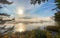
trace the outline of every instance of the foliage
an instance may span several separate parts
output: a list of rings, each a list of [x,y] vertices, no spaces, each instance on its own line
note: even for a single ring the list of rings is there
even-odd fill
[[[34,4],[35,6],[36,3],[41,4],[41,2],[49,1],[47,0],[31,0],[31,4]],[[60,7],[60,0],[55,0],[55,3],[58,3],[55,5],[57,5],[59,9]]]
[[[45,2],[46,0],[31,0],[31,4],[34,4],[35,5],[37,2],[39,5],[41,2]],[[48,1],[48,0],[47,0]]]
[[[47,26],[46,29],[53,32],[59,32],[60,26]]]
[[[14,26],[9,28],[4,28],[7,26],[2,26],[4,27],[0,27],[0,34],[1,34],[4,35],[2,34],[13,32],[14,28]],[[4,30],[3,32],[1,31]]]
[[[47,30],[43,30],[35,29],[35,30],[23,32],[23,33],[18,32],[14,33],[8,33],[1,36],[0,34],[0,38],[56,38],[60,38],[60,32],[56,32],[58,33],[56,35],[52,35],[52,33],[51,32]],[[10,36],[10,34],[11,34],[11,35]],[[2,37],[2,36],[3,36],[4,37]]]
[[[26,32],[26,38],[46,38],[45,32],[39,29],[37,29],[30,31]]]
[[[1,16],[11,16],[6,13],[0,13]]]
[[[60,25],[60,0],[56,0],[57,5],[56,3],[58,10],[57,8],[57,13],[55,13],[55,20],[58,25]]]
[[[57,4],[56,3],[57,7],[58,8],[60,9],[60,0],[55,0]]]
[[[55,20],[60,26],[60,12],[59,10],[56,14],[55,12]]]
[[[6,0],[0,0],[0,3],[5,4],[12,4],[14,2],[10,2]]]

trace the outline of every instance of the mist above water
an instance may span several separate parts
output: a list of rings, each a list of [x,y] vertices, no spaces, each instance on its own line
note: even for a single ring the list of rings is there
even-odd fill
[[[35,23],[29,24],[21,23],[17,24],[15,29],[18,29],[19,28],[20,30],[20,28],[25,30],[23,31],[28,31],[39,28],[43,30],[45,27],[50,26],[55,26],[55,21],[51,19],[50,20],[49,18],[45,20],[44,18],[44,20],[48,22],[39,23]]]

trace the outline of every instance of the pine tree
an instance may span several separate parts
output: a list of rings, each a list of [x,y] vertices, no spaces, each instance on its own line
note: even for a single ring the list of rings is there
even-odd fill
[[[31,0],[31,4],[34,4],[34,5],[37,3],[39,4],[41,4],[41,2],[45,2],[46,0]],[[48,1],[48,0],[47,0]]]
[[[56,3],[57,7],[56,11],[57,9],[57,13],[55,13],[55,20],[59,26],[60,24],[60,0],[56,0],[57,5]]]
[[[0,27],[0,33],[1,34],[5,34],[5,33],[13,31],[14,27],[15,26],[8,28],[4,28],[7,26],[2,26],[4,27]],[[8,4],[9,4],[9,5],[13,3],[14,2],[10,2],[6,0],[0,0],[0,4],[3,4],[1,5]],[[3,25],[6,21],[4,19],[3,21],[1,17],[0,16],[0,26],[1,26],[2,23]],[[1,16],[3,15],[6,16],[11,16],[5,13],[0,13]],[[4,8],[0,5],[0,9]],[[5,30],[3,33],[2,30]],[[1,38],[1,37],[0,36],[0,38]]]
[[[0,3],[3,4],[12,4],[14,2],[10,2],[6,0],[0,0]]]

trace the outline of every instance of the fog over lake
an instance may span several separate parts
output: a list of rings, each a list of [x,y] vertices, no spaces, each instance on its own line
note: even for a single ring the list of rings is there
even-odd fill
[[[54,26],[55,25],[55,21],[54,21],[55,20],[49,17],[40,18],[44,21],[40,23],[27,23],[26,25],[25,23],[19,23],[16,25],[16,27],[15,27],[16,29],[20,29],[21,28],[24,29],[25,31],[28,31],[39,28],[43,30],[46,26]],[[44,18],[45,18],[45,19]],[[37,21],[38,21],[38,20]]]
[[[10,28],[9,27],[15,26],[14,31],[30,31],[34,29],[41,28],[39,29],[45,30],[43,29],[47,26],[54,26],[55,24],[54,18],[53,20],[51,17],[42,17],[40,18],[28,18],[30,19],[26,18],[15,18],[15,22],[14,21],[8,22],[7,22],[2,26],[6,25],[5,29],[6,28]],[[16,24],[13,23],[17,22]],[[19,21],[20,21],[20,22],[19,23]],[[31,24],[31,22],[32,22],[32,23]]]

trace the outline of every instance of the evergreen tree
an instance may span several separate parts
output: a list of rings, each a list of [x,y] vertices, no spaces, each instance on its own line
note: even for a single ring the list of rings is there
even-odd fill
[[[12,4],[14,2],[10,2],[6,0],[0,0],[0,3],[3,4]]]
[[[57,7],[56,11],[57,9],[57,13],[55,13],[55,20],[59,26],[60,24],[60,0],[56,0],[57,5],[56,3]]]
[[[34,4],[35,6],[36,3],[41,4],[41,2],[49,1],[47,0],[31,0],[31,4]]]
[[[0,33],[1,34],[2,34],[13,31],[14,27],[15,26],[8,28],[4,28],[7,26],[3,26],[3,27],[0,27]],[[10,2],[6,0],[0,0],[0,4],[3,4],[1,5],[8,4],[12,4],[14,2]],[[1,26],[1,24],[5,25],[3,24],[7,21],[3,20],[2,21],[2,17],[0,17],[0,26]],[[5,13],[0,13],[1,16],[11,16]],[[0,5],[0,9],[4,8]],[[1,31],[4,30],[3,32]]]

